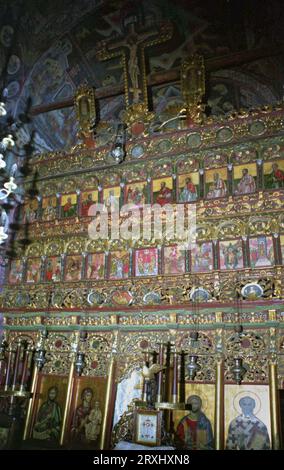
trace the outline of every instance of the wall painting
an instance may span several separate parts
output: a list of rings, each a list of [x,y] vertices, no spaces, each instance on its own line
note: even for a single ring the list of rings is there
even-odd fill
[[[253,268],[270,266],[274,265],[274,255],[273,242],[272,237],[262,236],[257,236],[259,237],[249,239],[250,255],[250,259],[252,269]]]
[[[164,274],[183,274],[185,271],[185,250],[179,248],[179,246],[176,245],[172,246],[164,247]]]
[[[23,222],[26,223],[31,223],[37,220],[38,218],[38,210],[39,204],[37,199],[34,199],[26,201],[24,208],[24,218]]]
[[[32,438],[43,441],[50,441],[55,443],[59,443],[60,434],[62,423],[64,407],[65,403],[68,379],[64,376],[45,375],[41,375],[40,378],[37,396],[39,397],[35,405],[36,412],[33,420],[32,431]]]
[[[102,279],[104,278],[105,266],[105,254],[103,253],[97,253],[93,254],[88,254],[87,262],[86,277],[89,279]]]
[[[110,253],[109,276],[110,279],[121,279],[128,278],[130,269],[129,256],[129,252],[125,250],[126,251],[120,251],[112,252]]]
[[[36,283],[40,282],[41,276],[41,258],[31,258],[27,260],[26,283]]]
[[[74,391],[70,414],[70,420],[69,432],[71,448],[79,449],[80,448],[87,448],[98,449],[102,430],[102,424],[105,406],[105,402],[107,378],[103,377],[81,377],[75,381]]]
[[[68,255],[66,257],[65,272],[65,276],[64,276],[66,281],[76,281],[81,280],[82,266],[82,256],[80,255]]]
[[[263,169],[264,185],[265,189],[276,189],[283,188],[284,186],[284,160],[279,160],[275,161],[265,162],[263,165]]]
[[[186,203],[187,202],[192,202],[197,200],[199,195],[199,172],[194,172],[192,173],[178,176],[178,202]]]
[[[74,194],[70,194],[62,195],[61,200],[61,217],[64,218],[73,217],[77,215],[77,197],[78,197],[76,193],[72,193]]]
[[[157,248],[150,248],[148,249],[140,249],[135,251],[135,276],[153,276],[158,275],[158,252]]]
[[[268,450],[271,446],[271,431],[270,416],[269,393],[269,385],[235,385],[225,385],[225,448],[229,450]]]
[[[245,164],[247,165],[233,166],[233,175],[234,195],[242,195],[252,193],[256,191],[257,169],[256,164]]]
[[[55,257],[50,257],[46,259],[45,271],[44,280],[47,282],[59,282],[61,279],[62,268],[61,257],[59,256],[53,256]]]
[[[135,182],[125,186],[125,204],[133,204],[138,207],[142,207],[144,205],[143,204],[147,203],[147,182],[146,181],[142,182]]]
[[[191,268],[192,272],[205,272],[212,271],[214,266],[213,257],[213,251],[212,242],[203,242],[205,243],[200,243],[192,245],[191,256]]]
[[[119,210],[119,206],[120,200],[121,190],[120,186],[114,186],[116,187],[106,188],[103,191],[103,200],[107,208],[113,210]]]
[[[11,261],[10,266],[8,280],[10,284],[16,284],[20,282],[21,282],[22,278],[23,271],[22,260],[18,259],[16,259]]]
[[[43,221],[50,221],[56,219],[57,215],[57,200],[56,196],[50,196],[52,197],[47,197],[43,198],[42,203],[42,217],[41,217]]]
[[[223,270],[236,269],[240,269],[244,267],[243,259],[242,240],[231,240],[229,241],[220,241],[219,245],[220,257],[220,269]]]
[[[213,384],[192,384],[186,383],[185,398],[187,405],[192,408],[184,411],[174,411],[173,416],[174,426],[177,444],[178,447],[183,449],[198,450],[214,450],[214,439],[213,435],[214,425],[214,414],[215,392],[215,388]]]
[[[96,189],[95,191],[91,191],[83,192],[81,196],[80,213],[81,216],[83,217],[87,217],[89,214],[89,210],[92,205],[98,202],[98,192]]]
[[[171,177],[167,177],[160,179],[156,179],[152,181],[152,202],[160,205],[163,206],[166,204],[174,202],[173,197],[173,181]]]
[[[227,168],[217,168],[219,169],[205,170],[205,194],[207,199],[213,199],[227,196],[228,192],[227,175]]]

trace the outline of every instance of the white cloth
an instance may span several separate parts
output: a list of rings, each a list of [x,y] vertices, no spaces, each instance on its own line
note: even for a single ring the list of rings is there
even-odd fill
[[[125,441],[119,441],[114,448],[114,450],[161,450],[174,450],[175,448],[176,447],[166,446],[156,446],[158,447],[150,446],[146,446]]]

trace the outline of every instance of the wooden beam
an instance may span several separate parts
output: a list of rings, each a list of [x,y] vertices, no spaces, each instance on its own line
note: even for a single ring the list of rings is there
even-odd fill
[[[223,56],[205,59],[205,68],[207,72],[210,72],[237,66],[256,61],[257,60],[284,54],[284,43],[279,43],[278,45],[255,49],[237,52]],[[175,82],[180,80],[180,68],[174,68],[168,71],[163,71],[148,75],[147,81],[149,86],[156,86],[165,84]],[[30,112],[33,116],[55,110],[73,106],[73,97],[67,100],[32,107]],[[113,86],[103,87],[96,89],[96,99],[101,99],[114,97],[124,93],[124,84]]]

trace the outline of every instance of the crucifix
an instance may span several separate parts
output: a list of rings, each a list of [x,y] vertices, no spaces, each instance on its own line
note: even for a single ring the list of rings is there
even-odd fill
[[[145,110],[148,110],[147,81],[146,77],[145,56],[144,52],[146,48],[154,45],[163,43],[171,38],[173,30],[172,25],[168,22],[163,22],[153,29],[140,28],[136,30],[135,23],[131,22],[128,26],[128,31],[126,36],[122,38],[116,38],[102,41],[98,44],[97,53],[97,58],[102,61],[117,57],[121,57],[123,69],[126,106],[128,108],[134,105],[143,104]]]

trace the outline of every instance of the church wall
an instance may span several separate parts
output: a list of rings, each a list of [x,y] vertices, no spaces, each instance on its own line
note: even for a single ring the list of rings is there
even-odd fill
[[[189,398],[198,395],[207,429],[202,438],[210,438],[209,449],[234,446],[234,429],[242,426],[240,399],[249,397],[254,405],[257,432],[248,438],[244,448],[279,448],[279,416],[277,412],[277,392],[284,387],[284,314],[283,310],[284,234],[283,200],[284,192],[283,113],[281,72],[283,63],[271,50],[274,31],[259,28],[259,16],[250,11],[254,29],[244,23],[244,11],[229,12],[218,3],[218,24],[209,17],[213,7],[189,10],[181,0],[175,8],[168,2],[143,2],[136,12],[134,24],[132,7],[118,16],[103,3],[100,16],[84,2],[81,13],[73,6],[73,23],[59,10],[54,27],[59,35],[43,43],[44,31],[54,19],[52,8],[46,17],[38,10],[38,46],[28,54],[29,38],[22,18],[22,56],[12,60],[8,69],[9,106],[17,112],[23,109],[29,96],[33,97],[31,113],[36,131],[32,161],[33,176],[27,175],[19,229],[14,243],[15,255],[7,267],[0,302],[3,318],[4,360],[0,359],[0,386],[7,392],[7,360],[14,359],[22,373],[24,366],[23,343],[30,354],[26,380],[33,393],[20,395],[26,401],[23,419],[23,444],[72,449],[109,449],[120,441],[134,438],[133,415],[136,399],[143,407],[148,399],[143,378],[143,365],[157,361],[162,343],[167,351],[162,389],[166,406],[171,406],[165,425],[168,432],[171,417],[177,434]],[[116,213],[125,203],[134,202],[139,215],[144,204],[160,205],[159,219],[165,221],[165,201],[171,202],[172,215],[186,207],[189,222],[196,213],[196,243],[181,250],[177,233],[168,238],[164,232],[131,240],[93,237],[93,203],[113,204],[116,210],[107,214],[106,223],[109,230]],[[129,25],[161,26],[160,19],[171,20],[161,38],[145,45],[136,67],[126,68],[126,56],[111,55],[100,41],[125,36]],[[185,106],[185,93],[180,84],[180,62],[192,52],[203,54],[209,76],[206,95],[209,111],[196,102],[197,115],[190,115],[187,99],[186,115],[181,119],[181,107]],[[83,82],[96,88],[96,102],[92,103],[93,92],[88,94],[87,107],[93,104],[92,117],[98,113],[99,121],[85,122],[79,99],[74,90]],[[124,162],[115,164],[111,153],[117,120],[127,123]],[[27,125],[16,143],[19,147],[28,141],[31,130]],[[43,424],[51,409],[55,424],[50,430]],[[191,359],[197,358],[199,367],[194,378],[190,374]],[[218,30],[219,20],[225,15],[231,28]],[[131,42],[121,41],[133,62]],[[235,365],[241,358],[243,365],[241,381]],[[0,406],[8,413],[9,403],[5,394]],[[13,393],[21,378],[13,372]],[[152,229],[154,222],[145,216],[144,227]],[[133,87],[141,71],[143,87]],[[268,25],[279,11],[267,12]],[[116,230],[126,216],[120,214]],[[175,384],[175,373],[183,383]],[[31,18],[28,8],[24,19]],[[62,30],[58,25],[63,14]],[[270,40],[268,53],[264,47]],[[144,60],[150,72],[146,74]]]

